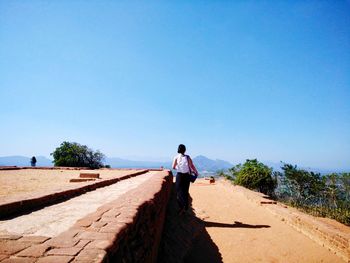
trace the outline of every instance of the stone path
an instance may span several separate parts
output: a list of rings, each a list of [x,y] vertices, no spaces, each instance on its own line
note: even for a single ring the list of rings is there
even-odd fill
[[[52,237],[56,236],[70,228],[77,220],[84,217],[90,213],[94,212],[97,208],[104,204],[116,199],[123,194],[137,187],[141,184],[149,179],[155,172],[148,172],[148,173],[124,180],[110,186],[104,187],[71,199],[67,201],[54,205],[46,207],[42,209],[29,214],[20,216],[10,220],[0,220],[0,235],[13,234]]]

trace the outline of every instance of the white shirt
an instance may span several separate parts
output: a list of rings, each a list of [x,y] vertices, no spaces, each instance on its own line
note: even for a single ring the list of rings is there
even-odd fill
[[[178,171],[176,172],[185,173],[189,173],[189,165],[188,160],[186,155],[178,154],[179,155],[175,156],[174,161],[175,163],[175,159],[177,160],[177,164],[175,168]]]

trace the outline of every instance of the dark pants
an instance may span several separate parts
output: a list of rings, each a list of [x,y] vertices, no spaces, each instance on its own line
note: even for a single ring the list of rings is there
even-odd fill
[[[177,201],[180,208],[180,209],[184,209],[186,210],[188,209],[189,197],[190,176],[190,174],[188,173],[180,173],[178,172],[176,176],[176,183]]]

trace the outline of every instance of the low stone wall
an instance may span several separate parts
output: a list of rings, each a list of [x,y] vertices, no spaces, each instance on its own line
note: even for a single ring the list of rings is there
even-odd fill
[[[316,242],[332,251],[347,262],[350,262],[350,227],[344,225],[334,220],[321,218],[312,216],[278,202],[272,201],[265,196],[264,194],[252,191],[240,186],[234,186],[240,189],[246,198],[260,205],[262,205],[269,211],[287,224]]]
[[[173,177],[170,171],[164,170],[157,173],[137,188],[130,191],[117,199],[98,208],[97,211],[79,220],[73,227],[56,237],[49,239],[44,237],[16,236],[0,236],[0,261],[5,262],[58,262],[62,263],[71,262],[156,262],[158,250],[164,223],[167,204],[170,196]]]
[[[110,258],[112,262],[156,262],[165,219],[167,205],[170,197],[172,184],[172,175],[170,171],[160,173],[161,177],[155,177],[153,182],[147,182],[137,189],[134,189],[127,198],[123,200],[124,206],[129,207],[125,209],[125,221],[133,222],[119,234],[120,239],[118,241],[115,247],[116,249],[110,253]],[[138,208],[135,214],[134,208]],[[118,216],[123,216],[123,212]]]
[[[144,173],[148,172],[148,170],[136,170],[138,171],[131,172],[126,175],[117,178],[107,179],[103,179],[99,181],[95,182],[90,182],[85,185],[81,186],[73,186],[62,191],[63,190],[53,192],[51,191],[45,194],[33,195],[24,199],[20,197],[16,200],[9,202],[4,203],[0,203],[0,218],[5,218],[11,216],[15,214],[21,214],[26,212],[35,210],[45,206],[54,204],[71,198],[85,193],[94,190],[98,188],[107,186],[115,183],[119,181],[127,179]]]
[[[88,170],[91,168],[85,167],[69,167],[51,166],[34,166],[36,167],[28,166],[0,166],[0,170],[16,170],[29,169],[46,170]]]

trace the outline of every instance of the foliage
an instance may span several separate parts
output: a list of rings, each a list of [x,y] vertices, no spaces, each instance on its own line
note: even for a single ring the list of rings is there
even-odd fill
[[[350,225],[350,173],[333,173],[325,175],[299,168],[295,165],[282,163],[281,172],[274,171],[270,168],[254,159],[248,160],[243,164],[239,164],[229,169],[229,174],[218,170],[217,174],[238,184],[253,190],[257,190],[273,197],[277,200],[298,208],[310,214],[317,216],[332,218],[344,224]]]
[[[299,208],[313,215],[332,218],[349,225],[350,223],[350,173],[345,173],[341,174],[333,173],[322,176],[321,174],[299,169],[295,166],[289,164],[285,164],[281,167],[284,173],[278,173],[278,187],[275,192],[278,200]]]
[[[283,176],[284,178],[280,180],[285,187],[286,194],[289,195],[291,200],[297,204],[302,203],[313,203],[317,199],[320,192],[324,189],[325,185],[325,181],[322,179],[321,174],[307,171],[302,169],[298,169],[297,167],[290,164],[285,164],[281,167],[285,174],[278,173],[279,176]]]
[[[57,147],[53,153],[51,153],[54,159],[54,166],[79,167],[88,167],[94,169],[103,167],[103,162],[104,156],[101,152],[92,150],[85,145],[81,145],[77,143],[64,141],[59,147]]]
[[[350,203],[350,173],[342,173],[339,178],[340,180],[341,186],[340,188],[343,193],[343,198],[346,202]]]
[[[32,167],[35,167],[36,165],[37,160],[35,156],[32,157],[30,162]]]
[[[236,184],[270,195],[274,195],[274,190],[276,186],[276,180],[272,176],[272,169],[260,162],[255,159],[249,160],[248,158],[243,165],[239,164],[229,170],[233,177]]]

